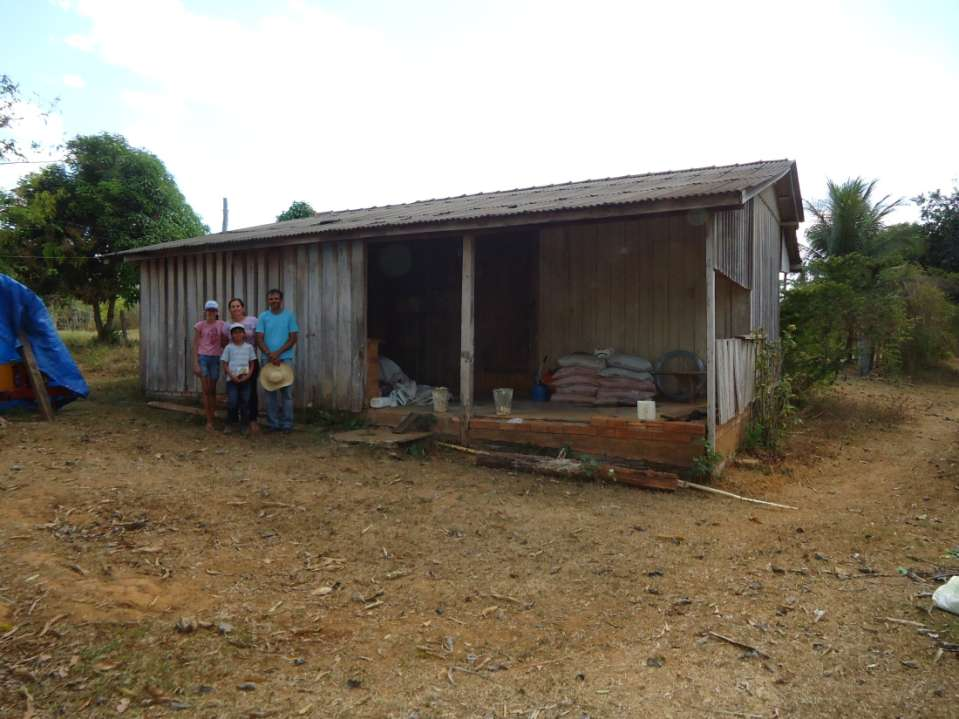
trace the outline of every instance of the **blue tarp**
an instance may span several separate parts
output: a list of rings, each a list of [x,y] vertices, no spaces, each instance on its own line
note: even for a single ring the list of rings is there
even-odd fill
[[[54,398],[54,402],[60,406],[78,397],[86,398],[90,391],[80,371],[58,333],[54,324],[41,299],[31,289],[0,272],[0,364],[23,361],[19,349],[18,333],[23,332],[29,339],[40,370],[46,376],[47,386],[65,388],[70,396]],[[14,402],[0,402],[0,409],[16,406],[33,406],[32,402]]]

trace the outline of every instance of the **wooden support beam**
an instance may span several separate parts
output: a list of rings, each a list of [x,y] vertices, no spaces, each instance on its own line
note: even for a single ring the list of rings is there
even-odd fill
[[[25,333],[21,331],[17,334],[22,346],[24,359],[26,365],[30,383],[34,393],[35,399],[45,420],[54,421],[54,412],[44,380],[37,364],[30,340]]]
[[[706,388],[707,400],[706,439],[711,447],[715,447],[716,439],[716,377],[716,300],[715,277],[716,243],[714,214],[710,212],[706,215],[705,228],[705,243],[706,317]]]
[[[465,234],[462,239],[462,279],[461,324],[460,393],[461,402],[464,408],[466,430],[468,434],[468,425],[472,415],[474,394],[475,320],[475,237],[471,234]]]

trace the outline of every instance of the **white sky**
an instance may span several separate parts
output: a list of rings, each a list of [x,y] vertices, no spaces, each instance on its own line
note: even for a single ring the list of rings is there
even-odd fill
[[[63,86],[62,116],[45,126],[44,135],[111,130],[158,155],[172,171],[188,200],[214,231],[219,229],[221,197],[230,198],[232,228],[271,221],[294,200],[307,200],[320,211],[572,180],[786,157],[797,160],[805,199],[822,198],[826,178],[879,178],[880,193],[906,197],[953,185],[959,172],[959,145],[954,128],[959,108],[959,3],[585,2],[518,0],[511,2],[350,3],[286,2],[243,4],[220,2],[58,0],[54,11],[64,16],[64,31],[53,38],[64,58],[42,69]],[[18,168],[0,171],[0,184],[10,185]],[[25,136],[41,127],[35,117],[19,128]],[[20,74],[16,79],[27,88],[35,78]],[[895,218],[914,219],[912,207]]]

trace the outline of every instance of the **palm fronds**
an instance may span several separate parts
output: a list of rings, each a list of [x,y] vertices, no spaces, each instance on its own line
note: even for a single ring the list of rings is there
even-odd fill
[[[815,217],[815,222],[806,232],[810,255],[816,259],[859,252],[869,255],[889,249],[880,247],[877,240],[883,227],[883,220],[902,203],[902,199],[892,199],[887,195],[874,202],[872,197],[877,181],[866,181],[861,178],[854,178],[838,184],[831,180],[827,180],[828,196],[826,200],[818,203],[806,202],[806,209]]]

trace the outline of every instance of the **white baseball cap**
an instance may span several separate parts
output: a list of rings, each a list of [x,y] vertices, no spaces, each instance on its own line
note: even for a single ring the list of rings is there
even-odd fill
[[[235,322],[230,325],[229,330],[232,334],[232,331],[236,329],[240,329],[246,331],[246,327],[241,323],[237,323]]]
[[[204,306],[204,310],[214,310],[219,311],[219,303],[215,300],[207,300]]]

